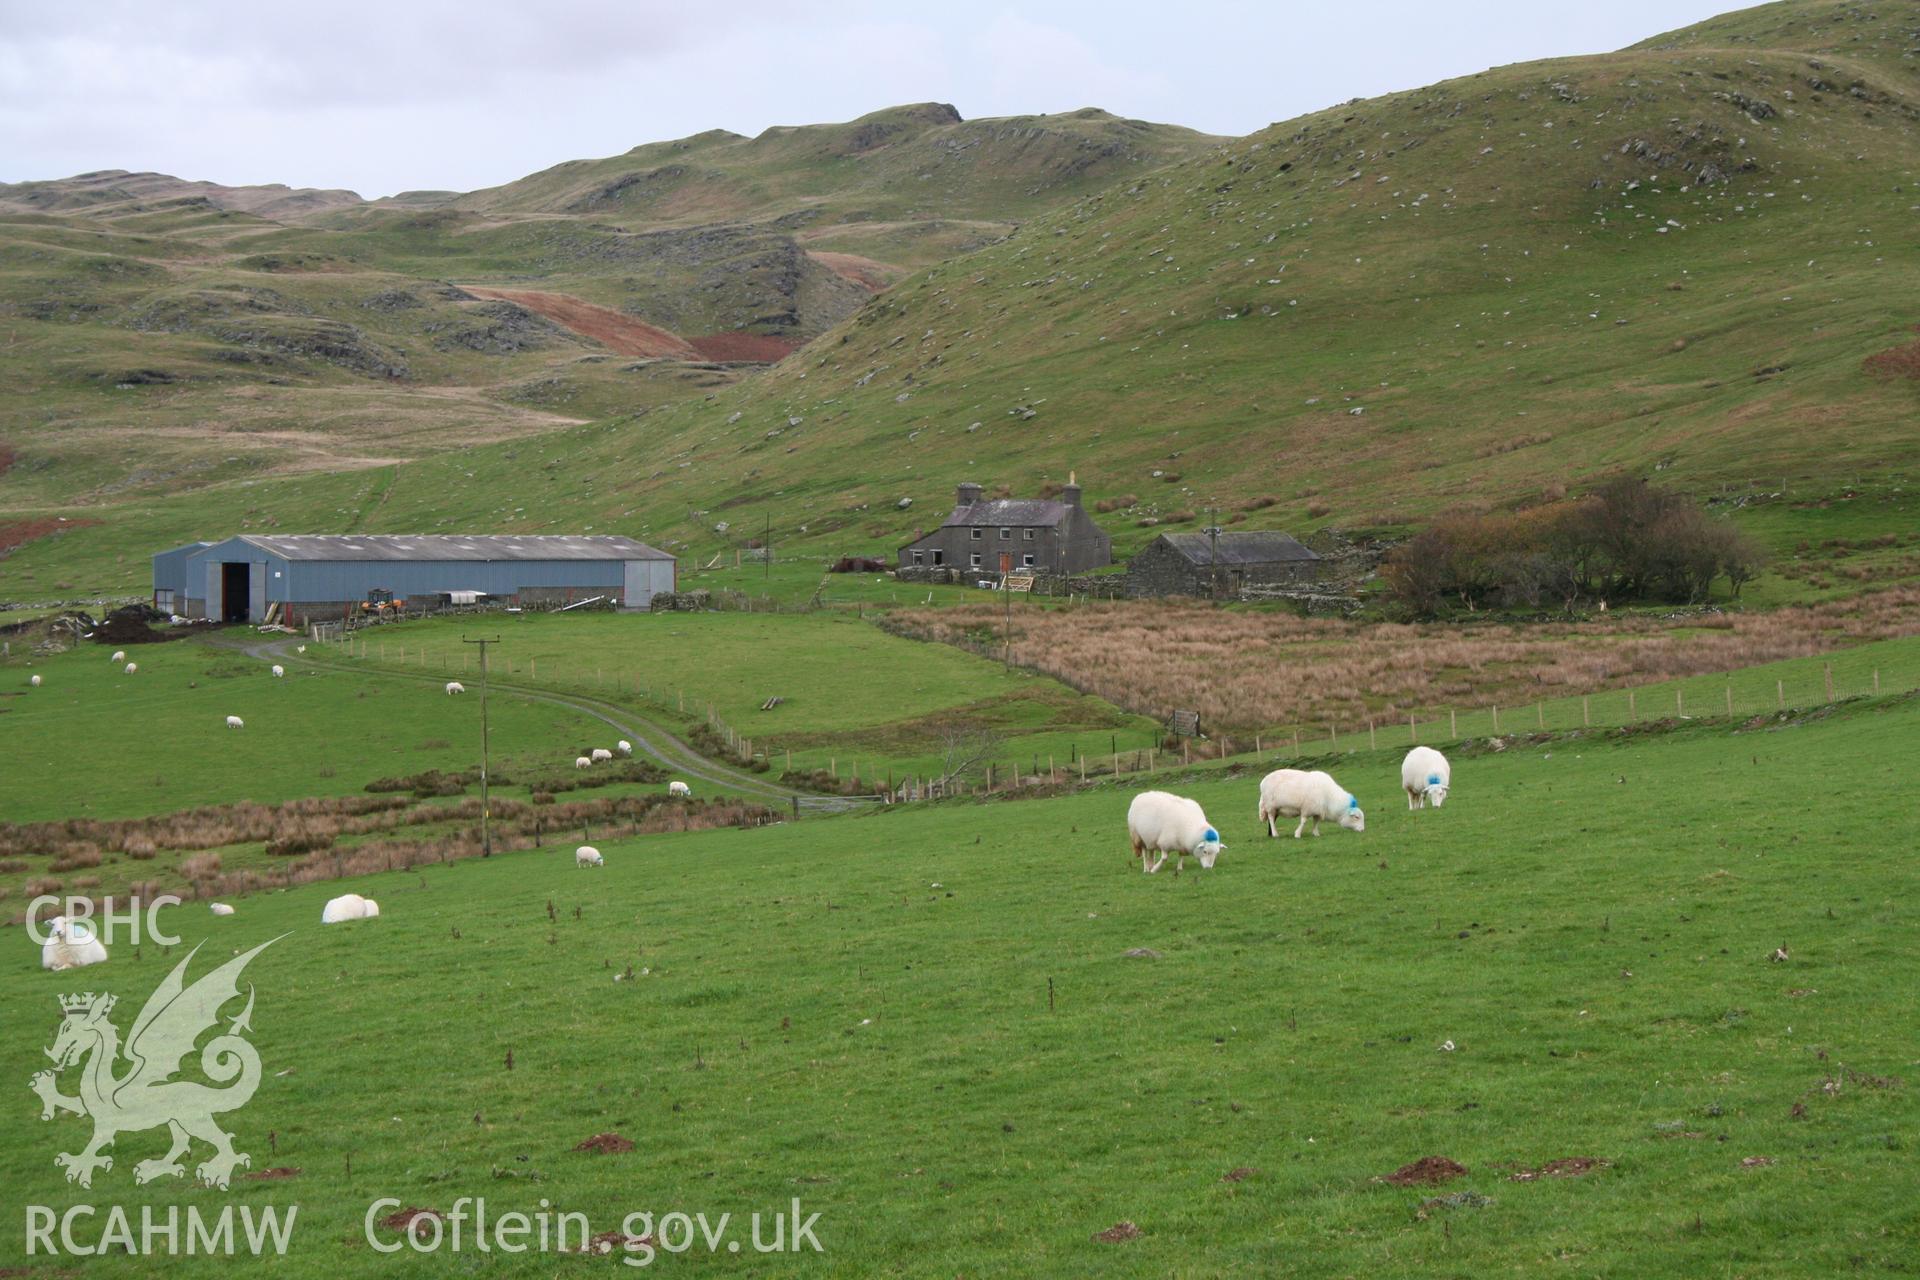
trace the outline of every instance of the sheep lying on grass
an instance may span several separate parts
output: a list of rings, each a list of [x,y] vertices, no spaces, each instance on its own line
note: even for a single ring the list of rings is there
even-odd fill
[[[623,739],[618,741],[615,748],[618,753],[623,756],[630,756],[633,750],[632,745],[629,741]]]
[[[1148,791],[1136,796],[1128,809],[1128,827],[1133,856],[1139,856],[1144,873],[1156,873],[1169,853],[1176,855],[1176,877],[1183,866],[1185,856],[1195,856],[1203,869],[1211,869],[1225,845],[1197,802],[1162,791]],[[1149,851],[1160,854],[1150,867],[1146,864]]]
[[[668,794],[673,797],[690,798],[691,794],[690,788],[686,782],[675,780],[670,782],[668,789]]]
[[[466,691],[463,684],[457,681],[450,681],[445,686],[445,693],[450,696],[464,694]]]
[[[1321,771],[1305,772],[1293,769],[1281,769],[1268,774],[1261,782],[1258,818],[1267,825],[1271,836],[1278,836],[1275,819],[1280,816],[1298,816],[1300,821],[1293,836],[1298,839],[1310,819],[1313,823],[1313,835],[1317,837],[1321,820],[1336,821],[1340,826],[1356,832],[1364,832],[1364,815],[1353,795],[1347,792],[1329,775]]]
[[[613,753],[609,750],[602,748],[593,748],[590,754],[591,762],[596,763],[610,762],[613,758]]]
[[[244,729],[244,722],[241,717],[233,715],[229,715],[225,717],[226,727],[231,730]]]
[[[1407,795],[1410,809],[1425,807],[1429,799],[1435,809],[1442,806],[1450,790],[1450,764],[1442,753],[1430,747],[1418,746],[1408,752],[1402,764],[1402,786]]]
[[[577,756],[574,762],[575,769],[585,769],[591,767],[592,761],[588,756]]]
[[[322,924],[329,924],[374,918],[379,915],[378,903],[353,892],[329,900],[323,909]]]
[[[58,971],[101,963],[108,959],[108,953],[89,925],[83,921],[71,920],[64,916],[55,916],[44,924],[47,938],[42,951],[42,965],[45,970]]]
[[[209,905],[210,912],[214,915],[223,917],[235,915],[235,907],[225,903],[216,902]]]
[[[583,845],[576,849],[576,867],[604,867],[604,858],[595,846]]]

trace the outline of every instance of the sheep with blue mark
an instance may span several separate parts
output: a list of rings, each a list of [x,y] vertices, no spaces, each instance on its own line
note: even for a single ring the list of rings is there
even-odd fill
[[[1281,769],[1268,774],[1261,782],[1258,816],[1269,828],[1270,837],[1278,837],[1276,818],[1283,816],[1296,816],[1300,819],[1293,836],[1299,839],[1309,820],[1313,823],[1313,835],[1317,838],[1321,821],[1334,821],[1341,827],[1357,832],[1365,830],[1364,815],[1355,798],[1325,772]]]
[[[1429,801],[1435,809],[1442,807],[1450,789],[1450,764],[1442,753],[1430,747],[1416,745],[1404,758],[1402,768],[1402,786],[1407,795],[1410,809],[1424,808]]]
[[[1194,856],[1203,869],[1211,869],[1225,847],[1216,828],[1211,824],[1197,801],[1160,791],[1148,791],[1135,796],[1128,809],[1128,825],[1132,855],[1139,858],[1144,872],[1150,874],[1158,871],[1170,853],[1176,857],[1175,876],[1179,874],[1186,856]],[[1151,852],[1160,855],[1151,865],[1147,865],[1147,855]]]

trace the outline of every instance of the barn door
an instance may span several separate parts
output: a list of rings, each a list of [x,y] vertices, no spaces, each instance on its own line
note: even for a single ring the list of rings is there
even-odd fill
[[[249,563],[248,598],[248,621],[257,623],[265,620],[266,609],[267,566],[264,562],[255,562]]]

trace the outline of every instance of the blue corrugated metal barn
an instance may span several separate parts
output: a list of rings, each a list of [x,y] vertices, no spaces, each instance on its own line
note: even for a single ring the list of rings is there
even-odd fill
[[[155,606],[190,617],[232,622],[262,622],[276,603],[276,618],[292,626],[343,619],[379,592],[426,608],[472,592],[491,601],[526,607],[563,605],[600,596],[627,610],[648,608],[655,593],[674,591],[678,565],[672,555],[631,539],[609,536],[240,535],[215,543],[190,544],[154,556]]]

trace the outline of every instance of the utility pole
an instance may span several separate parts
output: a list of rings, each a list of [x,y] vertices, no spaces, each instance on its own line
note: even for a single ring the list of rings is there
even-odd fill
[[[1218,553],[1218,540],[1221,530],[1216,520],[1217,509],[1210,507],[1208,511],[1209,524],[1205,531],[1210,537],[1210,590],[1213,598],[1218,600],[1220,596]]]
[[[1005,600],[1005,608],[1003,634],[1003,671],[1010,675],[1011,663],[1011,605],[1012,593],[1009,580],[1010,574],[1009,569],[1003,568],[1001,575],[1001,587]]]
[[[479,651],[481,728],[482,734],[482,757],[480,777],[482,808],[482,833],[483,857],[490,857],[492,852],[490,826],[488,689],[488,645],[500,643],[499,636],[474,640],[462,637],[462,643],[477,645]]]
[[[763,537],[763,579],[770,579],[770,571],[772,559],[771,540],[771,522],[770,511],[766,515],[765,531]]]

